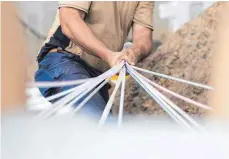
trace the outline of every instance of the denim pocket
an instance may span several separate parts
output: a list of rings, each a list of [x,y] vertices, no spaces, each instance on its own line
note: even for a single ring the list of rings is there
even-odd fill
[[[38,82],[45,81],[53,81],[53,78],[50,73],[46,70],[42,68],[41,68],[37,70],[35,74],[35,81],[40,81]]]
[[[54,81],[54,78],[53,77],[47,70],[43,69],[38,69],[35,74],[35,81],[38,82],[42,82],[44,81],[49,82]],[[47,87],[45,88],[39,88],[40,91],[43,96],[46,97],[50,94],[50,90],[53,88]]]

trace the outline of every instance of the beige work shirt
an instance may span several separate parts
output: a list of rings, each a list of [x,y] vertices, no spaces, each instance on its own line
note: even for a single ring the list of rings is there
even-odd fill
[[[150,1],[149,2],[139,1],[133,1],[135,2],[127,1],[91,1],[59,1],[59,7],[69,7],[73,8],[78,9],[86,13],[85,20],[86,23],[90,28],[96,37],[106,45],[110,50],[115,51],[121,51],[130,29],[133,23],[137,23],[142,25],[153,30],[152,22],[153,24],[153,18],[154,2]],[[90,65],[99,70],[105,71],[109,68],[108,64],[99,58],[84,51],[72,41],[70,41],[69,46],[64,50],[80,55],[82,59],[83,59]],[[49,41],[55,31],[56,31],[60,24],[59,17],[59,11],[58,9],[54,24],[50,30],[47,38],[45,43]]]

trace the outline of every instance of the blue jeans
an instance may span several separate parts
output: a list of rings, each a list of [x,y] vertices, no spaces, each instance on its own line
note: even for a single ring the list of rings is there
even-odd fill
[[[48,53],[39,63],[39,69],[36,71],[35,76],[35,81],[65,81],[82,79],[95,77],[101,74],[102,73],[97,70],[96,70],[90,66],[85,62],[78,56],[70,53],[52,52],[53,53]],[[109,85],[106,85],[98,92],[82,107],[78,113],[85,114],[91,116],[99,117],[102,113],[109,97],[108,93]],[[77,86],[78,85],[74,85],[72,86],[57,87],[41,88],[39,89],[42,95],[45,97],[64,91]],[[74,108],[86,98],[88,94],[87,94],[80,100],[76,103],[75,102]],[[56,101],[52,101],[50,102],[54,102]]]

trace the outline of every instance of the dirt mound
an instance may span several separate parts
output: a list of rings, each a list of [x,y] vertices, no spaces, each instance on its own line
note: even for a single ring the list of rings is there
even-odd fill
[[[208,84],[210,77],[211,71],[213,51],[212,47],[215,39],[215,30],[218,22],[217,19],[221,9],[225,2],[218,2],[209,8],[198,17],[195,19],[187,23],[175,33],[169,36],[165,42],[150,56],[142,62],[138,64],[139,67],[180,78],[205,84]],[[131,114],[162,114],[164,112],[158,105],[133,79],[127,81],[125,97],[125,111]],[[208,100],[207,91],[203,89],[183,84],[177,82],[146,74],[144,75],[159,84],[171,90],[201,103],[207,104]],[[204,110],[175,98],[166,94],[170,99],[184,110],[190,114],[200,114],[204,113]],[[117,113],[119,102],[119,93],[112,112]]]

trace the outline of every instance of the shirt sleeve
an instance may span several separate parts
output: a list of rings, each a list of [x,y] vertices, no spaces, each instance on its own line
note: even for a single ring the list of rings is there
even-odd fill
[[[91,1],[59,1],[59,5],[58,8],[63,7],[69,7],[81,10],[87,13],[88,13],[88,11],[90,7],[91,3]]]
[[[144,26],[153,30],[153,17],[154,7],[155,3],[151,1],[146,2],[142,1],[140,1],[139,3],[138,1],[138,6],[136,8],[133,21],[134,22]]]

